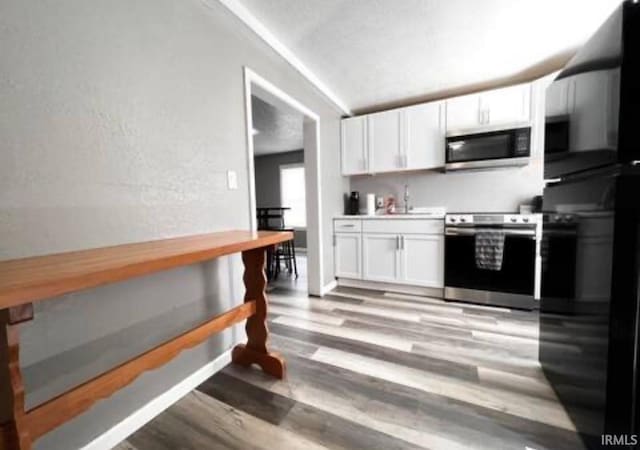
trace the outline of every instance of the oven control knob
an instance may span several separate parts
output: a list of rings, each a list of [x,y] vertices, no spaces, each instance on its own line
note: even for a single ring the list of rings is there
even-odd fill
[[[450,220],[450,222],[454,223],[455,221],[456,223],[456,219],[455,217],[451,217]]]
[[[515,223],[517,222],[517,218],[513,217],[509,220],[511,220],[511,222]]]
[[[525,217],[522,219],[524,223],[528,223],[529,222],[529,218]]]
[[[462,223],[466,222],[466,220],[463,216],[461,219],[460,217],[460,222],[464,222]]]

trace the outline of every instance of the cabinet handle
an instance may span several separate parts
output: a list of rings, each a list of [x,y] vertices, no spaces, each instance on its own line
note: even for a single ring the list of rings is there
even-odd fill
[[[399,250],[400,248],[400,236],[396,236],[396,250]]]
[[[490,124],[490,110],[489,108],[486,112],[486,124]]]
[[[401,250],[404,250],[405,246],[405,243],[404,236],[401,236],[400,239],[400,244]]]

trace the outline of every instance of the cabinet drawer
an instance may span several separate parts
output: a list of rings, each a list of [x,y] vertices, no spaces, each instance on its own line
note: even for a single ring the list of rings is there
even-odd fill
[[[362,228],[362,220],[358,219],[338,219],[334,221],[334,232],[361,232]]]
[[[364,220],[362,226],[362,232],[379,233],[404,234],[444,234],[444,221],[439,219],[429,219],[425,220],[411,219],[384,219],[374,220]]]

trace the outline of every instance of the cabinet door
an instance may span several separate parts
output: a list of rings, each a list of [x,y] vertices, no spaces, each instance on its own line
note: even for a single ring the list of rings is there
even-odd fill
[[[617,133],[619,102],[619,70],[604,70],[585,73],[573,77],[573,97],[570,101],[571,108],[570,115],[570,151],[583,151],[609,149],[614,148],[617,144]]]
[[[334,236],[334,243],[335,273],[336,277],[340,277],[356,279],[362,278],[362,265],[361,242],[361,233],[336,233]]]
[[[362,235],[363,245],[363,279],[367,280],[383,282],[396,282],[399,276],[399,263],[398,252],[399,240],[397,235],[387,234],[374,234],[366,233]]]
[[[400,253],[401,257],[401,281],[407,284],[440,288],[444,288],[444,235],[403,235]]]
[[[570,89],[572,84],[571,82],[571,78],[564,78],[550,84],[545,93],[545,116],[549,117],[566,116],[569,112],[569,103]]]
[[[392,171],[404,168],[406,162],[401,148],[401,114],[400,110],[392,110],[368,116],[368,140],[371,159],[370,172],[377,173]]]
[[[368,153],[367,146],[366,117],[356,117],[342,120],[342,140],[341,144],[342,158],[342,175],[364,174],[368,172]]]
[[[404,121],[405,151],[408,169],[430,169],[444,166],[445,160],[445,135],[444,116],[446,107],[444,102],[434,102],[406,108],[404,112]]]
[[[480,95],[474,94],[450,99],[446,101],[446,128],[447,132],[458,132],[476,128],[481,125],[480,104]]]
[[[483,118],[483,125],[501,125],[525,123],[530,121],[531,117],[531,84],[525,84],[483,92],[481,95],[481,115]]]

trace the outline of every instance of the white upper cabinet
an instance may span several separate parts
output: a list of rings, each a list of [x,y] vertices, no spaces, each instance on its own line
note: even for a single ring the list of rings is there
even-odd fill
[[[364,174],[369,172],[369,162],[367,140],[367,120],[366,116],[361,116],[342,120],[342,140],[341,144],[342,150],[342,175],[349,175]]]
[[[520,85],[434,102],[342,120],[342,175],[372,174],[408,170],[431,169],[445,166],[445,133],[461,134],[480,128],[522,126],[531,122],[531,83]]]
[[[584,151],[616,148],[617,142],[617,127],[618,123],[620,76],[619,69],[597,71],[581,74],[573,78],[572,98],[570,98],[569,126],[570,132],[570,147],[572,151]]]
[[[444,102],[434,102],[410,107],[403,110],[404,140],[404,149],[406,167],[413,170],[420,169],[429,169],[443,167],[445,163],[445,112],[446,106]]]
[[[545,117],[559,117],[568,115],[570,111],[569,99],[572,98],[571,94],[573,86],[572,79],[570,78],[564,78],[550,84],[545,93]]]
[[[588,72],[554,81],[546,90],[545,107],[545,114],[547,122],[567,122],[569,126],[569,147],[571,151],[585,151],[615,148],[617,141],[617,131],[619,107],[620,74],[619,69],[613,69]]]
[[[430,169],[444,166],[445,102],[434,102],[410,107],[392,110],[360,117],[342,120],[342,175],[352,175],[371,173],[381,173],[407,170]]]
[[[525,84],[505,88],[488,91],[480,94],[481,100],[481,116],[484,116],[484,125],[495,125],[521,124],[531,121],[531,84]]]
[[[466,130],[476,128],[481,125],[480,108],[480,94],[474,94],[454,98],[446,101],[446,127],[448,132],[459,130]]]
[[[488,91],[477,94],[462,96],[447,100],[446,104],[447,110],[447,132],[463,132],[476,128],[509,125],[515,126],[527,123],[531,120],[531,84],[524,84],[515,86]]]
[[[402,115],[400,110],[392,110],[374,114],[368,116],[368,132],[369,154],[371,155],[370,168],[370,172],[377,173],[392,171],[405,168],[406,166],[406,156],[402,145],[401,120]]]

